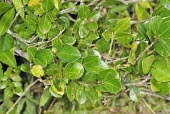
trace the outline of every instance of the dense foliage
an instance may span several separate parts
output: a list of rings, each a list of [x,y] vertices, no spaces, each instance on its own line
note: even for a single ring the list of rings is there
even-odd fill
[[[44,113],[48,114],[73,113],[77,114],[92,113],[127,113],[131,114],[136,113],[161,113],[163,114],[170,113],[169,103],[170,97],[170,43],[170,4],[169,0],[152,1],[134,0],[42,0],[14,0],[6,2],[1,0],[0,5],[0,114],[39,114]]]

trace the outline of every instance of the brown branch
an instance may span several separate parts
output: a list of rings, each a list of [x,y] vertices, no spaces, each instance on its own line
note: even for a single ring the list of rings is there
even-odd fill
[[[28,86],[25,90],[20,96],[10,109],[8,110],[6,114],[9,114],[14,108],[21,99],[32,86],[36,84],[39,80],[38,78],[37,80],[36,80]]]
[[[156,114],[153,110],[145,100],[146,99],[142,98],[143,101],[146,105],[151,111],[153,114]]]
[[[17,48],[15,48],[14,51],[15,53],[24,58],[28,60],[28,56],[27,53],[26,53],[21,50]]]

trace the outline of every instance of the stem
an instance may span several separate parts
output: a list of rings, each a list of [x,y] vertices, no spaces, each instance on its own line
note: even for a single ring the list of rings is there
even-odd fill
[[[113,46],[113,42],[114,40],[112,36],[111,41],[109,49],[107,58],[106,58],[105,62],[107,62],[108,59],[110,54],[111,54],[111,51]]]
[[[146,48],[137,58],[134,63],[134,64],[138,64],[137,63],[142,56],[143,56],[145,52],[149,50],[157,41],[156,39],[154,42],[153,42],[147,47]]]
[[[146,105],[151,111],[153,114],[156,114],[146,101],[143,99],[142,98],[143,101]]]
[[[36,80],[28,86],[25,90],[17,100],[12,107],[8,110],[6,114],[9,114],[14,108],[21,99],[29,89],[39,81],[39,79]]]

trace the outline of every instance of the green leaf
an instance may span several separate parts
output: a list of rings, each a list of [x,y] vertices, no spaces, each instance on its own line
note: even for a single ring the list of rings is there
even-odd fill
[[[157,36],[158,34],[159,36],[159,30],[160,28],[158,28],[162,25],[160,24],[163,24],[163,21],[161,17],[159,16],[154,16],[154,18],[153,16],[149,22],[149,29],[153,31],[151,32],[155,33],[153,34]],[[161,29],[162,29],[163,28],[161,28]]]
[[[42,76],[44,76],[44,72],[43,68],[39,65],[34,65],[31,70],[31,73],[35,76],[39,78]]]
[[[169,82],[160,82],[156,81],[153,77],[150,81],[150,85],[152,90],[153,91],[161,95],[167,95],[170,91],[170,86]]]
[[[58,38],[56,39],[52,42],[52,52],[54,53],[58,53],[61,49],[63,45],[63,43],[61,39]]]
[[[142,65],[143,73],[145,74],[149,73],[150,70],[153,62],[154,62],[155,58],[154,55],[151,55],[147,57],[142,60]]]
[[[59,10],[60,9],[62,5],[61,0],[53,0],[53,1],[55,8]]]
[[[164,22],[160,24],[159,28],[159,32],[157,33],[159,33],[159,37],[162,39],[169,39],[170,37],[170,33],[169,35],[170,29],[170,21],[164,21]]]
[[[42,50],[38,50],[37,54],[36,52],[36,57],[34,58],[38,59],[45,58],[48,64],[53,58],[53,54],[51,50],[49,49],[40,49]]]
[[[108,29],[102,33],[102,35],[106,41],[110,41],[110,40],[113,36],[113,32],[109,29]]]
[[[75,23],[73,25],[73,32],[75,32],[83,22],[84,21],[80,18],[78,19],[77,19]]]
[[[34,64],[39,65],[43,67],[46,67],[47,65],[47,61],[45,57],[40,57],[42,58],[38,58],[34,59],[33,63],[34,61]]]
[[[72,46],[66,46],[62,47],[58,54],[58,58],[63,61],[66,62],[72,62],[78,60],[81,56],[81,55],[78,49]]]
[[[166,39],[160,39],[162,38],[158,39],[159,40],[155,43],[154,48],[156,52],[160,54],[160,55],[165,57],[170,56],[170,38]]]
[[[96,90],[92,87],[86,87],[85,89],[85,93],[86,95],[92,102],[94,104],[97,102],[98,98],[98,94]]]
[[[96,74],[103,70],[108,69],[108,67],[106,63],[104,61],[100,60],[101,59],[97,56],[89,55],[91,56],[88,56],[84,59],[83,64],[83,65],[88,72]]]
[[[39,30],[40,30],[42,34],[47,34],[50,30],[52,25],[50,19],[45,15],[41,17],[38,24],[39,28]]]
[[[57,72],[58,74],[59,66],[56,64],[49,64],[45,69],[46,75],[51,76],[56,76]]]
[[[15,11],[13,7],[12,9],[8,10],[2,17],[0,21],[0,37],[5,34],[5,33],[9,28],[10,27],[14,17]]]
[[[77,100],[79,104],[84,104],[86,101],[86,96],[85,92],[84,87],[80,86],[78,86],[76,92],[76,100]]]
[[[66,88],[67,96],[70,101],[70,102],[74,100],[76,97],[76,92],[79,85],[78,84],[74,82],[70,82],[69,85],[66,86]]]
[[[42,0],[42,7],[46,12],[52,9],[54,6],[53,1],[55,0]]]
[[[4,34],[0,40],[0,51],[6,51],[13,47],[13,42],[14,40],[12,36],[8,34],[5,34],[5,36]]]
[[[89,31],[86,25],[84,24],[80,25],[80,26],[78,31],[80,38],[84,38],[88,36],[89,32]]]
[[[117,70],[112,69],[108,69],[103,71],[102,71],[97,75],[97,79],[100,84],[96,86],[99,91],[114,93],[118,93],[121,89],[122,88],[120,80],[119,81],[118,77],[119,79],[118,74],[116,71]]]
[[[10,5],[8,3],[4,2],[0,2],[0,15],[1,15],[5,12],[10,8]]]
[[[10,82],[7,80],[3,81],[0,83],[0,90],[3,89],[5,89],[8,85]]]
[[[128,17],[126,18],[120,19],[116,24],[114,30],[115,28],[115,33],[123,32],[127,30],[129,27],[130,29],[130,18]]]
[[[126,32],[118,32],[120,33],[116,33],[115,36],[115,40],[118,42],[124,44],[122,45],[126,45],[132,41],[132,36],[133,38],[132,34],[130,34]]]
[[[98,24],[95,22],[90,22],[86,23],[86,25],[88,29],[89,30],[93,31],[97,31],[98,27]]]
[[[131,100],[135,102],[139,102],[139,100],[141,97],[141,95],[139,89],[136,87],[132,87],[134,88],[130,89],[130,91],[129,95]]]
[[[110,46],[110,43],[106,41],[103,39],[99,39],[96,43],[96,49],[100,52],[104,52],[108,50]]]
[[[28,47],[27,49],[27,53],[29,62],[32,62],[35,58],[35,56],[37,52],[37,48],[35,47]]]
[[[11,98],[12,98],[14,94],[12,90],[11,91],[9,87],[7,87],[4,91],[4,95],[5,97],[10,99]]]
[[[160,2],[166,9],[170,10],[170,1],[168,0],[160,0]]]
[[[24,7],[23,9],[24,6],[22,2],[22,0],[12,0],[12,2],[17,12],[19,12],[19,11],[22,7],[22,13],[21,11],[20,15],[22,18],[23,20],[24,18],[24,14],[25,16],[24,11]]]
[[[14,54],[13,49],[10,50],[2,52],[0,50],[0,61],[8,65],[8,66],[15,67],[17,66],[15,56],[14,58]]]
[[[76,43],[76,39],[73,37],[71,32],[68,31],[66,32],[62,35],[62,38],[63,42],[67,44],[68,45],[72,45]]]
[[[94,21],[98,21],[100,18],[100,12],[99,11],[95,11],[91,13],[90,16],[90,20]]]
[[[71,62],[73,63],[68,63],[65,68],[65,77],[69,79],[78,79],[82,76],[84,72],[84,68],[83,67],[80,63],[76,62],[75,63]]]
[[[88,6],[84,4],[82,4],[79,9],[78,12],[78,16],[83,19],[86,18],[86,19],[89,18],[90,14],[90,10]]]
[[[44,106],[50,98],[50,96],[51,96],[48,88],[46,88],[43,92],[43,93],[40,99],[40,106]]]
[[[3,75],[2,64],[0,62],[0,83],[3,77]]]
[[[16,114],[20,114],[21,113],[23,108],[24,108],[24,105],[26,101],[25,99],[21,99],[18,103],[16,107]]]
[[[96,75],[88,72],[87,72],[82,76],[81,80],[82,78],[82,82],[89,84],[95,84],[96,82]]]
[[[163,58],[160,58],[160,59],[154,62],[151,69],[151,73],[152,75],[157,81],[162,82],[166,82],[170,81],[170,72],[169,74],[170,68],[169,61],[167,61]]]

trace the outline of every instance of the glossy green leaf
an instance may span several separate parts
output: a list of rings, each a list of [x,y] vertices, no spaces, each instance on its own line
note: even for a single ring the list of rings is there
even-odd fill
[[[28,47],[27,49],[27,53],[29,62],[32,62],[35,58],[35,56],[37,52],[37,48],[35,47]]]
[[[0,15],[1,15],[5,12],[10,8],[10,5],[8,3],[4,2],[0,2]]]
[[[71,62],[73,63],[68,63],[65,68],[65,77],[69,79],[78,79],[82,76],[84,72],[84,68],[83,67],[80,63],[76,62],[75,63]]]
[[[48,101],[50,99],[50,95],[51,96],[48,88],[46,88],[43,92],[43,93],[40,99],[40,106],[44,106]]]
[[[89,32],[89,31],[86,25],[84,24],[80,25],[80,26],[78,31],[80,38],[84,38],[88,36]]]
[[[170,86],[169,82],[160,82],[156,81],[153,77],[150,81],[150,85],[152,90],[153,91],[161,95],[167,95],[170,91]]]
[[[14,17],[15,11],[13,7],[12,9],[8,10],[2,17],[0,21],[0,37],[5,34],[5,33],[9,28],[10,27]]]
[[[108,42],[104,39],[99,39],[96,43],[96,49],[101,52],[104,52],[108,50],[110,46],[110,43]]]
[[[17,82],[18,80],[18,82],[22,80],[20,76],[18,75],[13,75],[12,78],[13,81]]]
[[[156,36],[159,35],[159,30],[160,28],[158,28],[162,25],[160,24],[163,24],[163,21],[161,17],[159,16],[154,16],[154,18],[153,16],[149,22],[149,29],[152,30],[152,31]],[[161,29],[162,29],[163,28],[161,28]]]
[[[42,50],[38,50],[36,54],[36,57],[34,58],[38,59],[45,58],[48,64],[52,59],[53,58],[53,54],[51,50],[49,49],[40,49]]]
[[[162,38],[158,39],[159,40],[155,43],[154,47],[155,51],[161,55],[162,56],[166,56],[164,57],[170,56],[170,39],[169,38],[167,39],[160,39]]]
[[[170,29],[170,21],[164,21],[164,22],[160,24],[159,28],[159,32],[157,33],[159,33],[159,37],[163,39],[164,38],[165,39],[169,39],[170,37],[170,33],[169,35]]]
[[[94,21],[98,21],[100,18],[100,12],[98,11],[93,11],[90,15],[90,20]]]
[[[97,56],[93,56],[92,55],[88,56],[84,59],[83,64],[83,65],[88,72],[96,74],[103,70],[108,69],[108,67],[106,63],[104,61],[100,60],[101,59]]]
[[[6,80],[0,83],[0,90],[3,89],[5,89],[8,85],[10,82],[7,80]]]
[[[86,23],[86,25],[88,29],[89,30],[93,31],[97,31],[98,27],[98,24],[95,22],[90,22]]]
[[[88,6],[84,4],[82,4],[79,9],[78,12],[78,16],[83,19],[86,18],[86,19],[89,18],[90,14],[90,10]]]
[[[55,8],[59,10],[60,9],[62,4],[61,1],[62,0],[53,0],[53,1]]]
[[[77,100],[79,104],[84,104],[85,103],[87,98],[85,92],[84,87],[80,86],[78,86],[76,92],[76,100]]]
[[[54,6],[53,1],[55,0],[42,0],[42,8],[46,11],[47,11],[51,10]]]
[[[72,62],[78,60],[81,56],[80,52],[79,51],[76,47],[70,46],[66,46],[62,47],[58,54],[59,59],[65,62]]]
[[[115,33],[123,32],[127,30],[129,27],[130,29],[130,18],[128,17],[129,18],[124,18],[119,20],[116,24],[114,30],[115,28]]]
[[[92,87],[86,87],[85,89],[85,93],[88,99],[89,98],[92,102],[94,104],[97,102],[98,98],[98,94],[96,90]]]
[[[44,57],[40,57],[42,58],[38,58],[34,59],[33,63],[37,65],[39,65],[43,67],[46,67],[47,65],[47,59]]]
[[[155,58],[154,55],[151,55],[147,57],[142,60],[142,69],[144,74],[150,73],[149,72],[151,67],[153,62],[154,62]]]
[[[60,30],[57,28],[52,28],[48,33],[48,38],[50,39],[54,38],[59,34]]]
[[[7,51],[1,52],[0,50],[0,61],[3,63],[7,64],[8,66],[15,67],[17,66],[15,56],[14,58],[14,53],[12,49]]]
[[[58,38],[56,39],[52,42],[52,52],[54,53],[58,53],[61,49],[63,45],[63,43],[61,39]]]
[[[42,76],[44,76],[44,72],[43,68],[39,65],[34,65],[31,70],[31,73],[35,76],[39,78]]]
[[[2,64],[0,62],[0,83],[3,77],[3,75]]]
[[[52,88],[51,86],[49,89],[50,94],[54,97],[59,98],[63,97],[62,96],[62,95],[57,94]]]
[[[98,85],[97,84],[97,89],[100,91],[114,93],[118,93],[121,89],[122,88],[120,80],[119,81],[118,77],[119,79],[118,74],[116,71],[117,70],[112,69],[109,69],[102,71],[97,75],[97,79],[99,83],[102,83]]]
[[[72,82],[68,85],[67,85],[66,89],[68,100],[69,98],[70,102],[74,100],[76,97],[76,92],[79,85],[77,84],[78,83]]]
[[[67,28],[70,27],[70,21],[67,17],[63,16],[62,16],[57,19],[57,23],[59,23],[63,28]],[[61,30],[61,29],[60,28],[60,30]]]
[[[81,79],[82,79],[83,82],[89,84],[95,84],[96,82],[96,75],[88,72],[84,73],[84,74]]]
[[[14,40],[12,36],[8,34],[5,34],[5,36],[4,34],[0,40],[0,51],[6,51],[13,47],[14,42],[13,44],[13,42]]]
[[[168,0],[160,0],[160,2],[163,6],[169,10],[170,10],[170,1]]]
[[[68,31],[69,32],[65,32],[62,36],[62,38],[63,42],[67,44],[68,45],[72,45],[76,43],[76,39],[72,36],[72,33]]]
[[[120,43],[124,44],[125,45],[131,42],[132,40],[132,36],[133,38],[132,34],[131,34],[124,32],[118,32],[120,33],[116,33],[115,36],[115,40],[119,42]]]
[[[151,69],[151,73],[152,75],[157,81],[162,82],[166,82],[170,81],[170,75],[169,70],[170,72],[170,67],[169,62],[164,59],[165,58],[160,58],[160,59],[154,62]]]
[[[108,29],[102,33],[102,35],[106,41],[110,41],[110,40],[113,36],[113,32],[109,29]]]
[[[73,32],[75,32],[83,22],[84,21],[80,18],[78,19],[77,19],[75,23],[73,25]]]
[[[6,98],[10,98],[13,97],[14,94],[12,90],[11,91],[9,87],[7,87],[4,91],[4,95]]]
[[[17,12],[19,12],[21,8],[22,10],[22,12],[20,14],[20,15],[22,18],[23,20],[24,18],[24,14],[25,16],[24,11],[24,7],[23,9],[24,6],[22,2],[22,0],[12,0],[12,2]]]
[[[49,20],[48,16],[45,15],[41,17],[38,24],[39,28],[39,30],[40,30],[42,34],[47,34],[50,30],[52,25],[50,19]]]
[[[45,69],[46,74],[49,76],[55,76],[58,72],[59,68],[60,67],[56,65],[58,64],[49,64]]]

